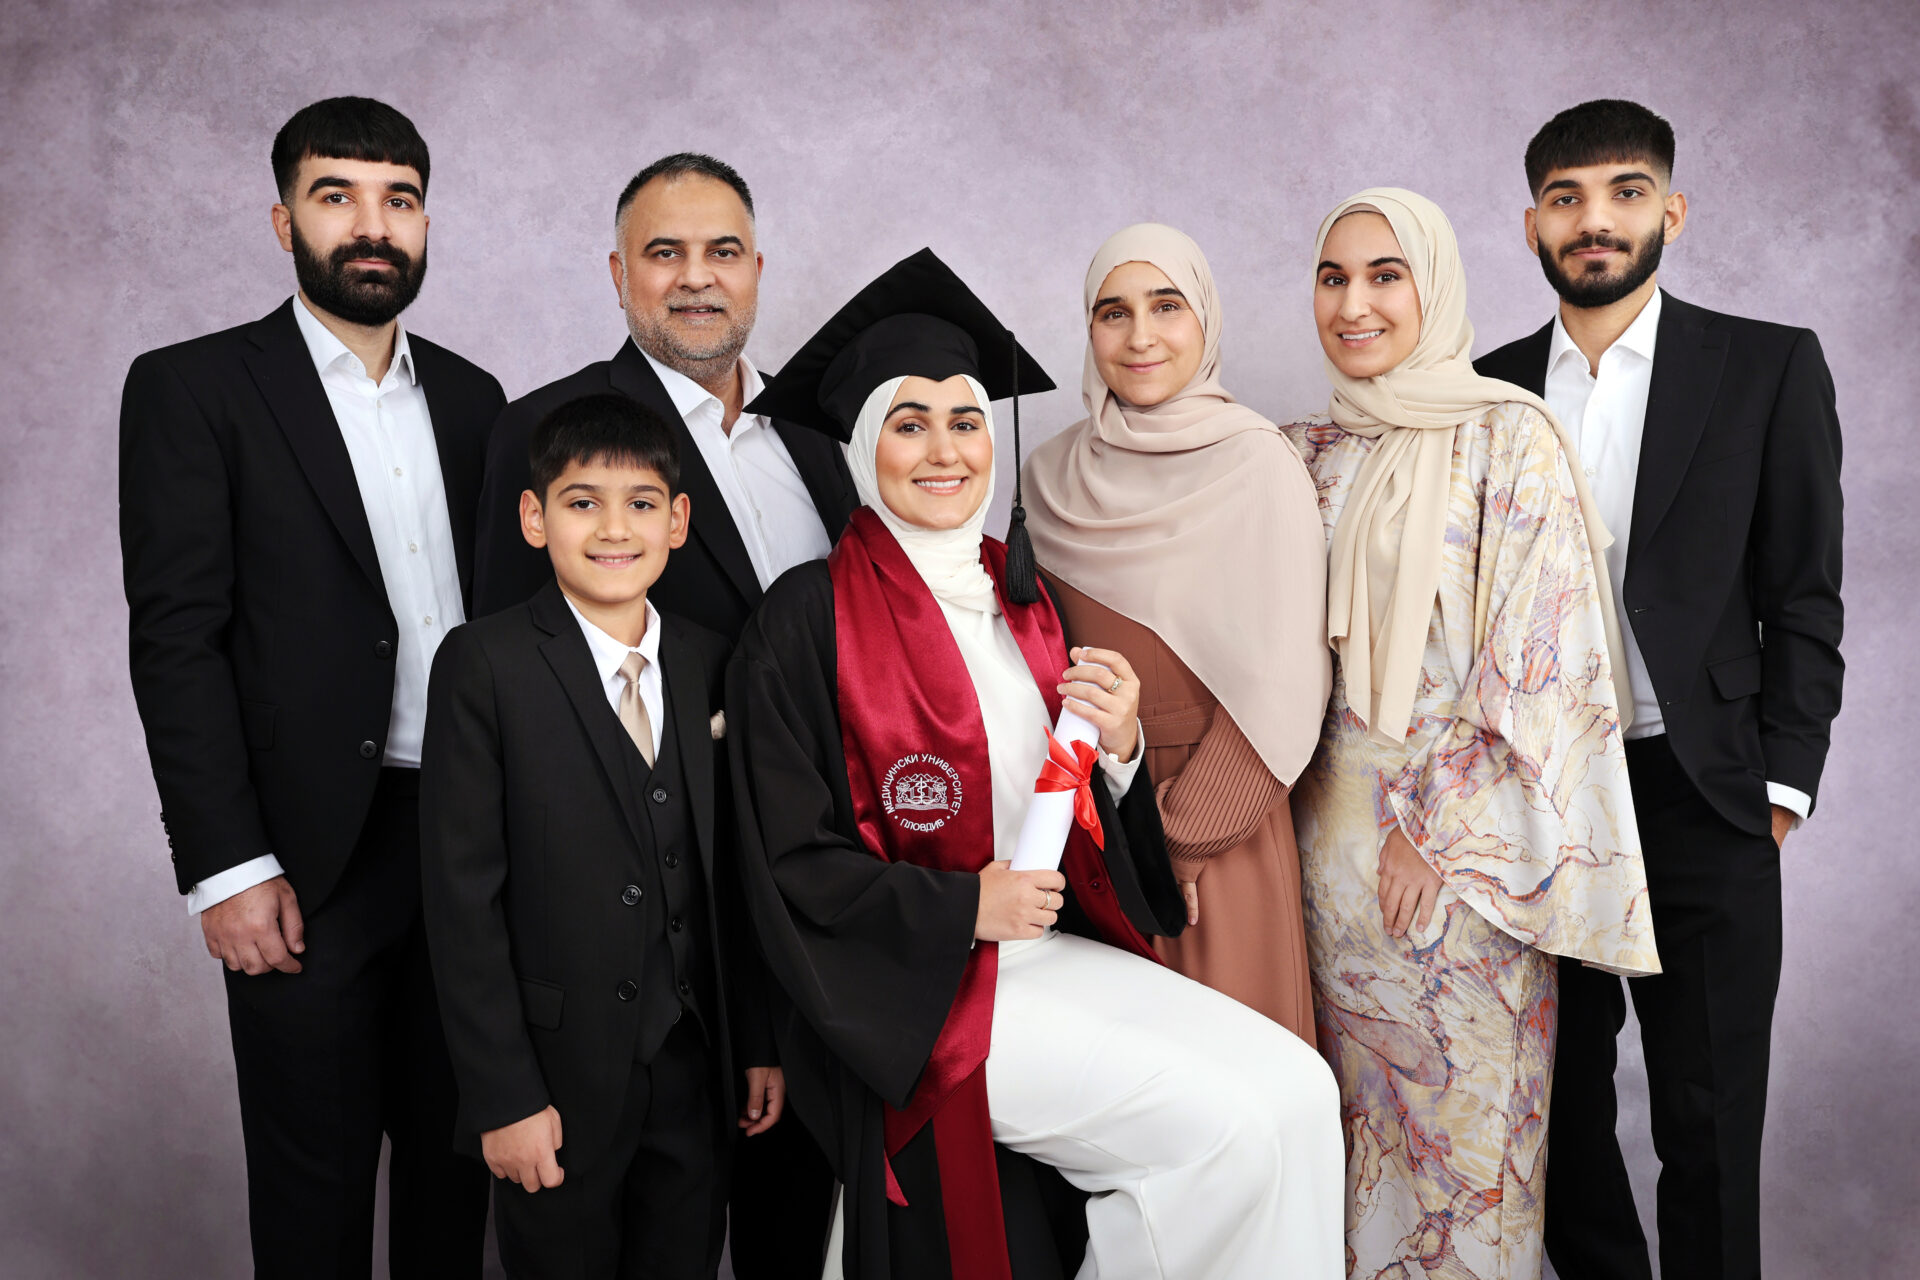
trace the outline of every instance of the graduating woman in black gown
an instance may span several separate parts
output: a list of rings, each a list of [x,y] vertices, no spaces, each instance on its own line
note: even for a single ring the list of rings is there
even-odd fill
[[[995,465],[989,398],[1012,390],[1052,385],[959,279],[925,250],[887,272],[841,310],[749,409],[813,425],[843,439],[863,502],[828,561],[798,566],[775,583],[746,629],[729,671],[728,708],[747,900],[758,938],[781,991],[775,1029],[793,1108],[826,1150],[844,1184],[841,1268],[853,1280],[1034,1276],[1331,1277],[1341,1274],[1343,1156],[1333,1080],[1312,1050],[1258,1014],[1159,965],[1144,935],[1178,932],[1185,919],[1147,778],[1139,776],[1138,683],[1122,654],[1067,648],[1052,601],[1037,593],[1030,564],[1009,573],[1005,545],[981,535]],[[1038,783],[1074,794],[1074,819],[1058,871],[1013,872],[1007,864]],[[1062,699],[1099,729],[1099,748],[1048,746]],[[1071,1199],[1048,1194],[1061,1178],[1087,1195],[1080,1213]]]

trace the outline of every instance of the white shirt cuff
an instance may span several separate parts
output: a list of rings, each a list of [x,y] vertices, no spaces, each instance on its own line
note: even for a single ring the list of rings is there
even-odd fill
[[[187,908],[190,915],[196,915],[225,900],[271,879],[284,875],[284,871],[276,856],[268,853],[222,871],[194,885],[187,896]]]
[[[1136,717],[1136,745],[1132,760],[1124,762],[1102,748],[1100,752],[1100,764],[1111,797],[1116,804],[1122,800],[1128,791],[1144,757],[1145,744],[1143,729]]]
[[[1812,805],[1812,797],[1799,790],[1779,783],[1767,782],[1766,787],[1770,804],[1786,808],[1795,815],[1790,830],[1797,830],[1809,816]]]

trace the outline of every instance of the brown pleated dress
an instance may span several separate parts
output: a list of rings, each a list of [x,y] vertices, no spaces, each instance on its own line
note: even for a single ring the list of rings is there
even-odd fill
[[[1239,1000],[1313,1045],[1314,1021],[1301,900],[1301,875],[1287,788],[1268,771],[1233,719],[1175,653],[1152,631],[1048,574],[1047,578],[1073,643],[1113,649],[1125,655],[1142,683],[1140,713],[1162,820],[1180,879],[1198,878],[1199,922],[1177,939],[1153,938],[1156,951],[1174,970]]]

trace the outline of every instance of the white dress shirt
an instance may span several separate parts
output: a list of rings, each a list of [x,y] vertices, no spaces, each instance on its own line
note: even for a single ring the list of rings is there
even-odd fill
[[[647,602],[645,628],[639,644],[631,647],[610,635],[586,618],[568,597],[567,603],[586,639],[610,705],[617,714],[626,679],[619,670],[630,653],[639,653],[644,661],[638,682],[639,695],[646,709],[651,730],[653,754],[657,761],[662,741],[665,721],[663,685],[658,658],[661,631],[658,612]]]
[[[313,360],[349,456],[371,534],[386,594],[398,627],[393,694],[383,762],[386,766],[418,767],[423,736],[428,679],[434,654],[447,631],[465,620],[443,480],[425,392],[418,382],[405,329],[397,326],[394,354],[384,377],[375,384],[363,363],[296,296],[292,313]],[[200,881],[188,894],[188,911],[193,914],[284,872],[276,857],[269,853]]]
[[[826,557],[831,549],[831,538],[785,444],[763,415],[739,415],[730,433],[723,429],[724,405],[696,382],[647,355],[712,475],[747,550],[754,571],[762,590],[793,565]],[[755,398],[763,388],[762,378],[743,355],[739,361],[743,404]],[[696,511],[693,520],[714,518]]]
[[[1631,700],[1632,723],[1625,736],[1636,740],[1665,732],[1663,712],[1630,622],[1624,598],[1634,497],[1663,296],[1657,288],[1641,312],[1600,358],[1596,376],[1555,313],[1543,398],[1574,440],[1599,512],[1615,541],[1605,552],[1625,648],[1625,681],[1616,678],[1616,687]],[[1811,807],[1810,797],[1794,788],[1768,782],[1769,800],[1804,818]]]

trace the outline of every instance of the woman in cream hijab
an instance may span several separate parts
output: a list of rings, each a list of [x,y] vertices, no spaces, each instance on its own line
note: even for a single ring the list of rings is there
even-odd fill
[[[1131,654],[1143,684],[1140,703],[1161,816],[1189,911],[1185,934],[1155,939],[1156,950],[1173,968],[1252,1007],[1312,1043],[1313,1017],[1300,899],[1300,874],[1287,793],[1316,743],[1331,683],[1323,614],[1325,559],[1314,489],[1298,455],[1273,423],[1233,399],[1219,382],[1222,314],[1212,274],[1197,244],[1172,227],[1141,223],[1114,234],[1097,252],[1084,280],[1089,343],[1082,378],[1087,417],[1034,451],[1024,472],[1028,528],[1069,630]]]
[[[1316,480],[1331,548],[1327,637],[1335,653],[1335,686],[1317,753],[1296,788],[1295,810],[1321,1048],[1340,1081],[1347,1120],[1350,1274],[1373,1276],[1446,1260],[1449,1276],[1529,1280],[1540,1273],[1545,1140],[1554,1046],[1556,955],[1634,976],[1658,971],[1613,680],[1618,639],[1601,553],[1608,539],[1551,413],[1524,389],[1473,374],[1463,272],[1451,226],[1433,203],[1402,189],[1371,189],[1340,203],[1319,228],[1313,310],[1332,388],[1330,423],[1290,427]]]

